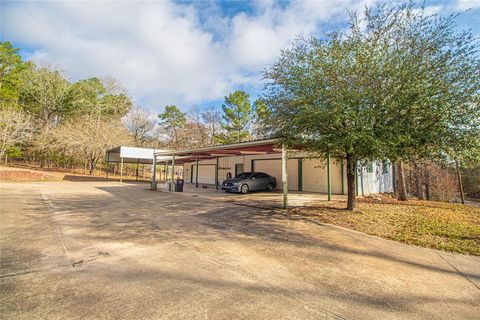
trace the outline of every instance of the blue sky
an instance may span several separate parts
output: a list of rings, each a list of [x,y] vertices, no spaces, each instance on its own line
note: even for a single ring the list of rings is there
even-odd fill
[[[247,90],[254,100],[261,92],[263,85],[261,73],[264,68],[275,61],[281,49],[288,47],[297,36],[319,35],[344,26],[348,11],[362,11],[366,5],[379,4],[380,0],[259,1],[132,1],[111,2],[101,1],[29,1],[1,2],[1,41],[10,41],[20,49],[23,57],[41,64],[49,64],[61,69],[71,81],[94,76],[115,78],[126,89],[136,104],[155,111],[161,111],[166,104],[175,104],[186,111],[195,106],[221,106],[225,95],[237,89]],[[480,0],[462,0],[440,1],[425,1],[428,12],[446,15],[454,11],[465,12],[458,18],[459,28],[471,28],[475,35],[480,36]]]

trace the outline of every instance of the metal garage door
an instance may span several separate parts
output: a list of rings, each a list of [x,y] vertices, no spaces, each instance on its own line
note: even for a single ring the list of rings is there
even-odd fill
[[[302,163],[302,177],[303,175],[302,187],[303,191],[316,192],[326,193],[328,191],[327,174],[326,162],[318,159],[304,159]],[[341,168],[340,164],[336,161],[332,159],[331,164],[331,192],[337,194],[341,194],[341,178],[342,180],[341,172]]]
[[[264,172],[270,175],[275,177],[277,181],[277,189],[282,189],[281,161],[281,159],[255,159],[254,162],[254,172]],[[288,176],[288,189],[294,191],[298,190],[298,159],[289,159],[287,164]]]
[[[201,184],[215,184],[215,165],[199,165],[198,182]],[[193,181],[191,182],[195,183],[196,171],[196,167],[194,164],[192,174],[193,172]]]

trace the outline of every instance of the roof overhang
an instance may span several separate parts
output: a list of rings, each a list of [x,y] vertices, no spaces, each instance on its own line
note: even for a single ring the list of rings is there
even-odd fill
[[[109,163],[117,163],[121,162],[126,163],[151,164],[153,163],[153,159],[155,152],[162,151],[169,151],[163,149],[161,150],[150,148],[131,147],[125,146],[120,146],[113,148],[106,151],[105,161]]]
[[[227,157],[251,155],[260,155],[276,153],[281,153],[281,142],[277,139],[267,139],[263,140],[260,140],[229,144],[196,149],[162,151],[154,152],[158,162],[163,161],[157,158],[162,157],[168,157],[171,159],[174,155],[176,163],[190,162],[190,161],[210,159],[218,157]]]

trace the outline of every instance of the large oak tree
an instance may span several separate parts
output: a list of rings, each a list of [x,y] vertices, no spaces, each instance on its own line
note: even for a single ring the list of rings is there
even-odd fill
[[[479,76],[478,46],[469,32],[456,32],[454,23],[455,16],[444,18],[426,15],[410,3],[392,8],[382,6],[373,10],[367,9],[364,20],[359,20],[354,14],[350,17],[349,31],[333,33],[322,39],[315,38],[298,40],[291,49],[283,51],[278,61],[265,71],[265,78],[269,81],[266,87],[265,97],[272,111],[270,128],[288,144],[302,144],[306,151],[317,154],[329,154],[347,160],[348,209],[355,209],[355,178],[356,166],[359,161],[378,159],[393,159],[401,165],[401,160],[413,157],[426,158],[446,152],[459,136],[465,139],[479,134],[479,110],[476,101],[480,87]]]

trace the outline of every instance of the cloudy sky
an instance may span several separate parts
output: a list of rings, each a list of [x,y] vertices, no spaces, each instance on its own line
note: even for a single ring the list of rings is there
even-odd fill
[[[16,1],[10,2],[1,0],[1,40],[11,42],[20,49],[23,57],[41,63],[52,64],[63,70],[72,81],[93,76],[115,78],[126,88],[136,104],[158,111],[168,104],[176,104],[186,110],[193,106],[220,106],[225,95],[236,89],[246,90],[254,98],[262,91],[261,73],[264,67],[274,62],[282,48],[288,47],[297,36],[320,34],[345,26],[347,10],[362,10],[366,5],[371,5],[380,0],[354,0],[336,1],[330,0],[273,2],[269,1],[221,1],[217,2],[201,1],[119,1],[115,2],[97,1]],[[425,1],[429,11],[441,14],[472,9],[460,16],[459,23],[460,28],[471,28],[476,35],[480,35],[480,0],[462,0],[440,1]]]

